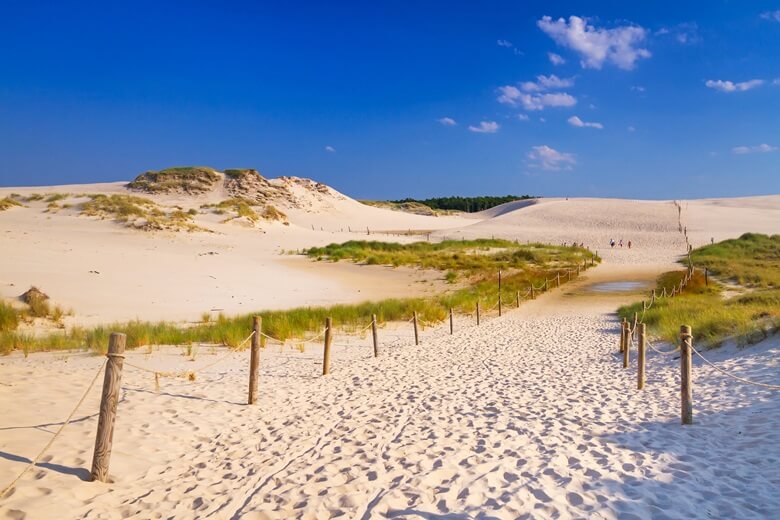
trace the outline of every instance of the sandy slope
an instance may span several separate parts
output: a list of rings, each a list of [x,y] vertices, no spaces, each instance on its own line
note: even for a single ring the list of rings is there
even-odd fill
[[[584,298],[568,287],[565,293],[549,294],[479,328],[459,317],[455,336],[429,328],[419,349],[411,345],[408,330],[382,332],[383,356],[373,360],[365,346],[339,338],[331,377],[318,377],[320,348],[314,345],[305,353],[268,347],[262,354],[260,406],[245,407],[247,353],[237,354],[200,374],[197,383],[166,379],[158,395],[148,374],[127,368],[112,459],[113,485],[82,482],[91,457],[99,389],[94,389],[82,410],[39,469],[34,470],[0,506],[0,512],[15,518],[75,517],[94,518],[518,518],[592,517],[611,518],[768,518],[780,515],[780,451],[780,402],[776,394],[737,383],[695,363],[695,426],[680,427],[677,360],[650,355],[646,391],[635,391],[635,370],[621,370],[616,351],[616,323],[610,312],[616,302]],[[16,355],[0,359],[0,403],[6,427],[0,431],[0,482],[7,482],[44,443],[102,361],[96,357],[41,354],[25,359]],[[744,377],[779,384],[777,366],[780,344],[776,338],[742,352],[711,353],[713,359]],[[216,358],[204,348],[192,362],[177,351],[129,354],[130,362],[157,369],[203,366]],[[605,265],[579,281],[584,284],[613,277]]]

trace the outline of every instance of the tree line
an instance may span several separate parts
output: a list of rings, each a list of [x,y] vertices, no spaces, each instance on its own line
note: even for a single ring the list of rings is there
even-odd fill
[[[513,195],[507,195],[505,196],[493,196],[463,197],[457,196],[420,199],[406,198],[401,200],[389,201],[395,203],[419,203],[437,210],[454,210],[466,212],[478,212],[509,202],[520,200],[527,200],[535,197],[528,195],[517,196]]]

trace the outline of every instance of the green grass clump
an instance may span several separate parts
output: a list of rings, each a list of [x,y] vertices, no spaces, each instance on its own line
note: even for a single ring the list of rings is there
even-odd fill
[[[0,300],[0,332],[6,332],[16,330],[19,323],[19,313],[14,307]]]
[[[45,199],[45,202],[50,203],[52,203],[60,201],[65,199],[69,197],[69,194],[63,193],[51,193],[53,194],[49,194]]]
[[[692,252],[691,257],[694,265],[705,267],[718,276],[748,287],[780,287],[780,234],[770,236],[762,234],[746,233],[736,239],[728,240],[700,248]]]
[[[706,346],[717,345],[727,338],[734,337],[741,345],[764,337],[763,330],[776,330],[780,324],[780,235],[745,234],[738,239],[730,240],[707,246],[692,251],[691,258],[695,266],[701,268],[705,266],[711,273],[747,288],[749,292],[724,299],[724,287],[711,277],[707,286],[701,269],[696,270],[690,282],[680,295],[673,298],[657,299],[652,308],[645,313],[645,321],[652,334],[674,343],[678,342],[680,325],[690,325],[697,342]],[[685,270],[661,274],[657,282],[656,294],[661,294],[665,286],[668,295],[685,275]],[[619,315],[632,321],[634,313],[642,314],[642,306],[641,302],[619,308]]]
[[[280,221],[287,224],[287,215],[273,206],[271,205],[266,205],[262,212],[262,216],[265,220],[274,221]]]
[[[11,197],[7,197],[0,199],[0,211],[4,211],[9,209],[13,207],[22,207],[22,204],[13,198]]]

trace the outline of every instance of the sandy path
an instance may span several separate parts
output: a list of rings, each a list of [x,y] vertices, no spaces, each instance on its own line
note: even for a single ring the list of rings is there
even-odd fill
[[[127,369],[112,464],[116,485],[85,483],[76,478],[89,463],[96,419],[86,415],[69,428],[43,468],[34,471],[0,507],[0,513],[38,518],[66,510],[74,517],[99,518],[375,518],[508,518],[527,517],[675,518],[686,517],[765,518],[780,515],[779,401],[776,394],[728,380],[695,362],[695,425],[679,426],[677,360],[650,356],[646,391],[635,391],[635,370],[621,370],[616,353],[617,340],[613,301],[572,296],[560,291],[477,327],[458,322],[454,337],[429,328],[419,349],[400,337],[375,360],[365,348],[338,347],[331,377],[318,377],[319,347],[303,354],[269,348],[263,352],[260,407],[245,407],[246,356],[241,353],[203,373],[197,383],[165,380],[161,394],[155,394],[149,376]],[[78,356],[70,359],[45,354],[34,362],[13,356],[0,360],[0,377],[30,404],[20,411],[3,392],[0,408],[9,425],[40,424],[61,402],[73,403],[100,359]],[[745,377],[778,384],[777,359],[780,343],[775,339],[737,354],[730,350],[709,356]],[[8,480],[48,437],[52,424],[0,432],[0,481]],[[205,364],[210,358],[206,351],[193,363],[178,355],[133,353],[135,362],[157,367]],[[42,379],[52,384],[49,397],[27,391]],[[84,410],[96,410],[99,391],[94,391]],[[590,274],[590,282],[600,279],[600,270]]]

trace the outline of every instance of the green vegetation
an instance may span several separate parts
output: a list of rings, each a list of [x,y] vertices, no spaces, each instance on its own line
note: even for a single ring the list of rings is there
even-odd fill
[[[8,304],[0,300],[0,333],[16,330],[19,323],[19,315],[18,311]]]
[[[261,206],[254,201],[243,197],[235,197],[233,198],[224,200],[216,204],[205,204],[200,208],[213,208],[215,213],[220,214],[230,212],[233,214],[225,222],[233,219],[243,217],[254,223],[261,219],[272,221],[282,221],[287,224],[287,218],[285,214],[274,207],[266,204],[259,214],[255,209]]]
[[[289,222],[287,220],[287,215],[273,206],[271,205],[266,205],[262,213],[263,218],[269,221],[280,221],[289,226]]]
[[[66,193],[51,193],[53,194],[48,194],[46,198],[45,197],[45,202],[50,203],[55,203],[59,201],[63,200],[69,197],[70,195]]]
[[[13,198],[9,197],[4,198],[0,199],[0,211],[4,211],[9,209],[13,207],[20,207],[23,205]]]
[[[175,167],[157,171],[148,171],[140,175],[126,186],[131,189],[148,193],[176,193],[199,194],[209,191],[221,179],[215,170],[209,167],[187,166],[189,167]]]
[[[413,203],[421,204],[436,210],[451,210],[467,212],[476,212],[485,210],[512,201],[536,198],[529,195],[518,196],[510,195],[504,196],[495,196],[461,197],[458,196],[431,198],[421,200],[409,198],[393,201],[389,201],[396,204]]]
[[[334,260],[342,258],[356,260],[373,257],[399,265],[417,265],[439,270],[448,278],[462,277],[465,285],[434,297],[394,299],[350,305],[336,305],[328,307],[306,307],[281,311],[261,311],[264,333],[285,340],[321,332],[326,317],[332,317],[338,329],[353,331],[363,328],[375,313],[381,322],[406,320],[416,311],[423,322],[437,322],[446,319],[450,308],[463,312],[473,312],[476,303],[480,302],[485,310],[495,305],[497,298],[497,269],[503,269],[502,296],[505,302],[514,302],[516,291],[525,293],[531,283],[540,286],[546,278],[553,277],[558,270],[572,269],[595,257],[587,250],[579,248],[537,245],[525,246],[502,240],[476,240],[464,242],[450,241],[439,244],[420,243],[403,245],[378,242],[349,242],[306,251],[310,257]],[[214,343],[236,346],[251,333],[251,315],[228,318],[221,315],[215,320],[205,313],[200,323],[188,328],[180,328],[176,324],[140,322],[119,323],[88,329],[74,329],[66,333],[37,337],[8,332],[0,333],[0,353],[22,348],[25,352],[48,349],[86,348],[102,352],[106,348],[109,332],[124,332],[127,336],[127,347],[133,348],[148,344],[169,345],[195,342]]]
[[[192,214],[176,208],[168,213],[150,199],[136,196],[115,194],[110,195],[94,194],[88,196],[89,200],[80,205],[82,215],[114,220],[127,226],[148,231],[165,230],[207,231],[192,222]]]
[[[707,346],[719,345],[725,338],[734,337],[741,345],[765,338],[765,330],[776,330],[780,324],[780,235],[745,234],[738,239],[729,240],[697,249],[692,252],[691,257],[695,267],[706,268],[719,279],[741,284],[747,291],[735,296],[726,297],[725,287],[711,276],[707,287],[703,272],[697,269],[691,281],[681,294],[673,298],[657,299],[652,308],[645,313],[645,322],[652,334],[676,343],[679,336],[679,326],[685,324],[691,326],[697,343]],[[668,294],[684,275],[684,270],[663,274],[658,280],[657,295],[666,287]],[[642,313],[642,302],[619,308],[619,314],[631,320],[635,312]]]

